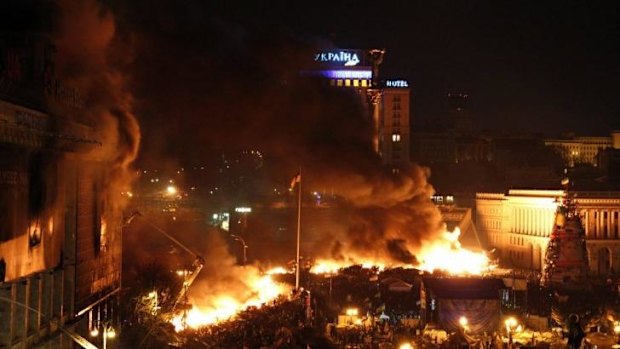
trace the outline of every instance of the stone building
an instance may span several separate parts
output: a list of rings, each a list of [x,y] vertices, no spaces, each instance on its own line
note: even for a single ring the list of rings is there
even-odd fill
[[[503,262],[513,267],[541,271],[550,234],[552,230],[558,199],[564,195],[563,190],[522,190],[512,189],[505,193],[476,193],[476,221],[479,231],[486,237],[489,248],[497,248]],[[620,270],[620,191],[575,191],[575,200],[585,231],[589,266],[591,274],[600,276],[616,273]]]
[[[0,212],[0,348],[28,348],[32,347],[73,348],[76,342],[87,343],[85,338],[95,325],[106,330],[118,329],[118,317],[121,265],[121,219],[117,204],[110,201],[108,175],[111,165],[99,155],[103,138],[94,127],[77,121],[86,108],[77,90],[69,88],[54,78],[52,57],[55,50],[49,38],[41,31],[0,33],[0,69],[0,92]],[[101,335],[91,340],[101,345]]]

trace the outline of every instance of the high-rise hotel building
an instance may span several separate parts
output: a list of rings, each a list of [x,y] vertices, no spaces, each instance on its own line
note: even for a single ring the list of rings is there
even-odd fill
[[[381,127],[380,142],[381,146],[380,153],[384,164],[392,167],[392,170],[396,172],[400,166],[407,164],[410,160],[410,92],[409,83],[405,80],[400,79],[396,80],[384,80],[382,87],[383,94],[382,98],[380,114]]]
[[[408,82],[404,80],[379,80],[379,66],[383,60],[384,50],[363,50],[333,49],[315,53],[312,64],[301,73],[306,76],[318,76],[326,79],[331,86],[354,89],[363,100],[367,108],[367,114],[372,119],[373,129],[373,148],[381,158],[384,165],[392,168],[392,171],[397,172],[401,166],[409,162],[410,131],[409,129],[410,91]]]

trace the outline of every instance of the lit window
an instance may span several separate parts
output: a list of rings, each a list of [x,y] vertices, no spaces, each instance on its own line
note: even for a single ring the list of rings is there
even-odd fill
[[[400,142],[401,138],[401,135],[398,133],[393,133],[392,136],[392,141],[395,142]]]
[[[354,80],[353,81],[353,86],[355,87],[359,87],[360,83],[360,80],[356,79]]]
[[[351,85],[351,80],[349,79],[345,79],[345,85],[346,87],[350,87]]]

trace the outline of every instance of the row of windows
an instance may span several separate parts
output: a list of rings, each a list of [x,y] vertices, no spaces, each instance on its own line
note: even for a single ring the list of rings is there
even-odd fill
[[[524,241],[523,237],[520,237],[511,235],[510,238],[510,244],[513,245],[524,246]]]
[[[484,221],[487,228],[500,229],[501,227],[501,221],[491,220],[486,220]]]
[[[329,81],[331,86],[344,87],[369,87],[370,85],[370,80],[364,79],[334,79]]]

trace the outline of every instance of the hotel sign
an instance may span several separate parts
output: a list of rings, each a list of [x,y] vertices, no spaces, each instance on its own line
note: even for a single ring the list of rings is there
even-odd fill
[[[350,67],[354,67],[360,65],[360,64],[364,58],[363,51],[357,50],[337,50],[333,51],[319,52],[314,54],[314,62],[330,65]]]
[[[408,82],[405,80],[400,79],[398,80],[386,80],[385,83],[385,87],[392,88],[408,88],[409,86]]]

